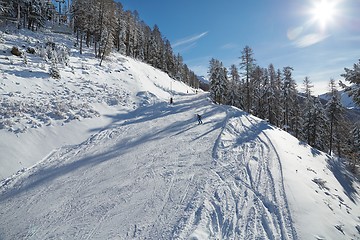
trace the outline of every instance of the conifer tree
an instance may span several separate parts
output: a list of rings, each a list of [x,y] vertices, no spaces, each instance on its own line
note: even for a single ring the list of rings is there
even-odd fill
[[[328,127],[326,114],[325,109],[323,104],[321,103],[320,98],[316,97],[315,99],[314,97],[314,108],[312,114],[312,120],[310,120],[313,124],[311,125],[310,140],[310,145],[315,147],[320,150],[325,151],[327,150]]]
[[[232,64],[230,68],[229,90],[232,93],[229,93],[230,103],[228,104],[241,108],[243,108],[243,100],[240,89],[241,89],[241,85],[240,76],[238,70],[238,69],[235,64]]]
[[[293,68],[289,67],[285,67],[283,70],[283,80],[282,99],[283,113],[283,117],[282,124],[284,129],[289,130],[294,130],[295,119],[296,119],[298,110],[296,108],[297,95],[296,84],[293,78],[292,79],[292,74]]]
[[[245,110],[250,113],[252,101],[251,90],[252,92],[251,79],[251,74],[254,69],[254,66],[255,60],[253,56],[253,52],[251,48],[249,46],[245,46],[245,47],[242,52],[240,67],[244,72],[243,72],[245,79],[245,83],[243,87],[243,94],[245,95],[244,102]]]
[[[311,133],[314,127],[314,103],[312,95],[312,90],[313,86],[310,81],[309,77],[306,76],[303,82],[304,90],[304,102],[302,110],[302,117],[303,115],[302,121],[303,119],[302,126],[302,136],[310,146],[311,145]]]
[[[222,104],[220,103],[225,103],[228,83],[227,82],[227,77],[226,68],[224,68],[222,62],[214,58],[210,60],[209,72],[210,88],[210,95],[214,102],[217,103]]]
[[[281,127],[281,123],[283,118],[283,109],[282,92],[283,86],[282,77],[282,73],[280,69],[278,69],[276,73],[276,75],[274,85],[274,103],[273,108],[274,114],[275,120],[274,118],[274,123],[277,127]]]
[[[359,62],[354,64],[353,67],[353,69],[345,68],[344,67],[345,73],[345,74],[340,75],[345,78],[346,82],[347,81],[355,85],[352,86],[348,89],[346,90],[348,91],[350,96],[352,96],[356,104],[360,106],[360,60],[359,58]]]
[[[271,94],[271,87],[269,75],[268,70],[267,68],[263,68],[263,73],[261,81],[261,84],[260,101],[262,105],[261,107],[260,116],[263,116],[263,118],[269,120],[271,113],[271,109],[270,105],[272,92]]]
[[[276,79],[277,79],[275,69],[273,65],[274,64],[270,64],[268,68],[269,87],[268,91],[268,95],[267,102],[268,100],[267,113],[267,117],[270,123],[276,125],[277,111],[278,106],[277,100],[279,97],[279,92],[280,86],[278,86]]]
[[[251,97],[250,98],[252,102],[251,101],[250,107],[251,105],[250,112],[253,114],[260,117],[260,118],[264,118],[264,105],[262,96],[263,94],[263,90],[261,85],[263,76],[264,75],[263,70],[260,66],[256,66],[252,72],[251,75],[250,93]]]
[[[355,123],[351,132],[352,139],[351,150],[351,166],[350,164],[351,169],[355,172],[356,168],[356,166],[359,166],[360,162],[360,123]]]
[[[329,154],[331,155],[333,151],[334,143],[334,141],[338,148],[338,154],[339,152],[339,144],[338,146],[340,139],[340,124],[343,119],[343,108],[340,102],[340,97],[338,92],[336,88],[335,81],[334,79],[331,79],[329,84],[331,92],[330,93],[330,99],[326,106],[326,111],[329,123]]]

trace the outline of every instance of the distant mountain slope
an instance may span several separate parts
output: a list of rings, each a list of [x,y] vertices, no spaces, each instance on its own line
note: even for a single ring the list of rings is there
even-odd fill
[[[360,107],[356,105],[352,98],[344,90],[340,90],[339,93],[341,97],[341,102],[344,107],[350,109],[356,108],[360,108]],[[327,93],[320,95],[320,98],[323,99],[327,101],[330,99],[330,95]]]

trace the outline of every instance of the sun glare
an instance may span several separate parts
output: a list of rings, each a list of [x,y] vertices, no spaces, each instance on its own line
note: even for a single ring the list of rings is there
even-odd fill
[[[311,13],[312,13],[315,22],[319,23],[320,26],[323,31],[327,26],[330,23],[335,19],[336,13],[336,2],[333,0],[334,1],[326,0],[318,0],[313,6]]]

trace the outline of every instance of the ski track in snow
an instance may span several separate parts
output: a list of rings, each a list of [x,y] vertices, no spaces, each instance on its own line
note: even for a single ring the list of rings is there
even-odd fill
[[[192,238],[196,239],[205,234],[206,238],[219,239],[296,239],[297,235],[293,225],[284,190],[280,160],[278,155],[270,140],[262,130],[270,127],[266,123],[253,119],[244,113],[236,111],[232,112],[230,107],[227,122],[214,148],[214,155],[216,162],[210,173],[211,179],[207,186],[205,199],[195,211],[194,215],[201,215],[193,217],[192,222],[194,226],[190,231],[185,233],[184,237],[193,230]]]
[[[296,239],[297,235],[292,222],[284,190],[280,160],[270,140],[263,131],[268,125],[232,108],[210,104],[204,94],[179,98],[173,107],[163,103],[159,103],[124,114],[113,116],[112,124],[80,145],[60,148],[45,160],[16,177],[0,188],[0,219],[2,223],[0,230],[0,239],[156,239]],[[195,113],[202,113],[204,125],[197,125]]]

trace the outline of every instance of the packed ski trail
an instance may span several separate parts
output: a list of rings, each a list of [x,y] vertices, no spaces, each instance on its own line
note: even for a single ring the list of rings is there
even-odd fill
[[[111,116],[112,123],[83,143],[75,146],[64,147],[54,152],[44,161],[20,175],[7,181],[0,189],[0,239],[190,239],[296,239],[297,237],[286,199],[279,156],[263,130],[270,127],[265,123],[234,108],[212,104],[204,94],[176,97],[174,106],[163,102]],[[198,125],[196,119],[196,113],[202,114],[204,124]]]

